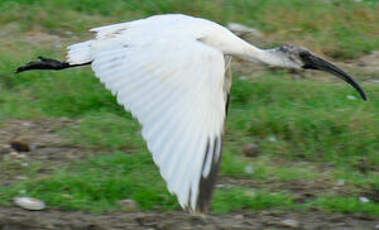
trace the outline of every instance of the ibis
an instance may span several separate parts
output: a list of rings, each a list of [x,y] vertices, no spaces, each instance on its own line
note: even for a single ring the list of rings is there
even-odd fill
[[[96,35],[93,39],[68,46],[66,61],[42,57],[17,68],[16,73],[38,69],[62,70],[67,68],[91,65],[95,75],[117,98],[117,102],[138,119],[142,127],[142,135],[163,178],[167,184],[168,191],[176,195],[181,207],[195,213],[205,213],[208,209],[221,159],[223,130],[228,107],[231,84],[230,58],[235,57],[272,66],[294,69],[311,69],[325,71],[342,79],[356,89],[362,98],[366,101],[366,94],[360,86],[349,74],[303,47],[292,45],[283,45],[277,48],[261,49],[243,40],[223,26],[209,20],[180,14],[166,14],[153,16],[128,22],[104,26],[91,29]]]

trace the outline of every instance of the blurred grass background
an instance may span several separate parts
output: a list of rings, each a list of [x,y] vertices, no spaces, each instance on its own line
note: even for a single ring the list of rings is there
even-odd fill
[[[155,14],[178,12],[208,18],[223,24],[234,21],[257,28],[272,42],[268,46],[286,43],[291,43],[304,46],[340,62],[352,61],[379,49],[379,5],[377,0],[356,1],[328,0],[321,1],[303,0],[282,1],[278,0],[235,1],[219,0],[206,1],[194,0],[138,0],[132,1],[76,0],[1,0],[0,5],[0,23],[3,28],[0,33],[0,120],[3,126],[10,118],[36,120],[51,117],[66,117],[78,121],[78,125],[70,126],[58,132],[65,143],[92,152],[88,158],[69,162],[47,175],[39,176],[48,163],[28,159],[30,168],[20,167],[21,162],[4,156],[0,162],[1,172],[26,176],[26,180],[14,181],[9,185],[0,187],[0,204],[7,205],[13,196],[24,190],[28,195],[44,199],[49,205],[67,209],[89,210],[98,212],[117,209],[117,200],[128,198],[136,200],[142,210],[169,210],[178,208],[175,197],[169,195],[139,133],[140,128],[136,121],[117,104],[115,98],[102,87],[89,68],[73,69],[57,72],[35,71],[16,76],[12,73],[17,66],[38,56],[63,57],[65,45],[91,37],[87,30],[97,26],[130,20]],[[224,145],[224,155],[219,183],[232,185],[217,189],[212,205],[213,212],[268,209],[274,207],[285,209],[319,209],[340,212],[358,212],[378,216],[379,172],[379,84],[362,82],[370,101],[352,100],[347,96],[357,96],[354,90],[339,81],[320,80],[316,78],[293,79],[288,71],[269,70],[241,77],[242,70],[237,70],[234,75],[229,116],[227,121]],[[261,150],[257,157],[249,158],[244,156],[240,147],[248,143],[256,143]],[[358,68],[353,70],[359,80],[368,79],[367,75]],[[302,192],[313,193],[309,199],[298,199]],[[335,189],[336,182],[342,179],[346,182],[343,188]],[[359,202],[359,196],[366,196],[371,200],[367,203]],[[300,186],[297,191],[292,185]]]

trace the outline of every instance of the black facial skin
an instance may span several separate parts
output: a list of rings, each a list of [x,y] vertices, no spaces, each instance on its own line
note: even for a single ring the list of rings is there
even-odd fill
[[[321,70],[332,74],[338,77],[343,80],[349,84],[357,90],[361,96],[363,100],[367,100],[366,94],[360,86],[352,77],[342,70],[334,65],[312,54],[312,53],[308,51],[304,51],[300,53],[299,54],[299,58],[300,57],[304,64],[301,68],[308,69],[312,69]]]

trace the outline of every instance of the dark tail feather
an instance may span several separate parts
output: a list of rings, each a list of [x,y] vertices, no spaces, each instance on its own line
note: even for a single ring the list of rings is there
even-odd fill
[[[24,65],[17,68],[15,72],[16,73],[24,72],[24,71],[40,69],[41,70],[59,70],[74,67],[87,65],[91,63],[91,62],[80,64],[76,64],[72,65],[64,61],[60,61],[55,59],[46,58],[39,56],[37,61],[32,61]]]
[[[210,144],[210,140],[208,140],[205,157],[204,158],[204,162],[202,168],[202,172],[204,169],[205,162],[207,159],[207,157],[211,157],[208,155],[213,155],[211,165],[211,169],[208,176],[204,178],[201,174],[200,182],[198,198],[197,203],[197,208],[196,212],[201,213],[208,213],[209,205],[211,201],[216,181],[218,171],[221,163],[222,147],[221,137],[216,137],[213,141],[214,143],[212,149],[209,148]]]

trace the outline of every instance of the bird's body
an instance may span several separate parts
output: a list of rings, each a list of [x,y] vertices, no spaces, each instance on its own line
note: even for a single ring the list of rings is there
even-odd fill
[[[264,50],[247,43],[222,26],[209,20],[176,14],[154,16],[129,22],[95,28],[91,30],[97,34],[95,39],[68,46],[67,62],[42,58],[19,68],[17,72],[33,69],[62,69],[70,67],[91,64],[95,74],[117,98],[118,103],[137,118],[142,126],[142,134],[163,178],[167,183],[168,190],[176,195],[181,206],[195,212],[203,212],[207,210],[221,158],[221,146],[223,131],[231,84],[230,61],[233,56],[276,66],[291,68],[309,68],[325,70],[341,77],[359,91],[364,98],[366,97],[360,87],[343,71],[315,56],[305,48],[293,46],[283,46],[279,48]]]
[[[91,31],[97,32],[97,39],[70,46],[68,54],[68,64],[79,64],[91,61],[95,73],[105,85],[109,89],[117,96],[117,101],[135,116],[143,126],[142,134],[146,141],[149,149],[153,154],[154,161],[160,168],[161,174],[167,183],[169,191],[175,193],[182,207],[200,211],[205,210],[210,197],[221,155],[221,143],[227,100],[230,84],[225,84],[225,70],[226,62],[224,57],[228,54],[221,49],[223,43],[232,43],[232,39],[239,40],[236,36],[218,24],[202,19],[181,15],[160,15],[131,22],[96,28]],[[211,46],[203,41],[219,45],[219,47]],[[216,35],[225,33],[228,37]]]

